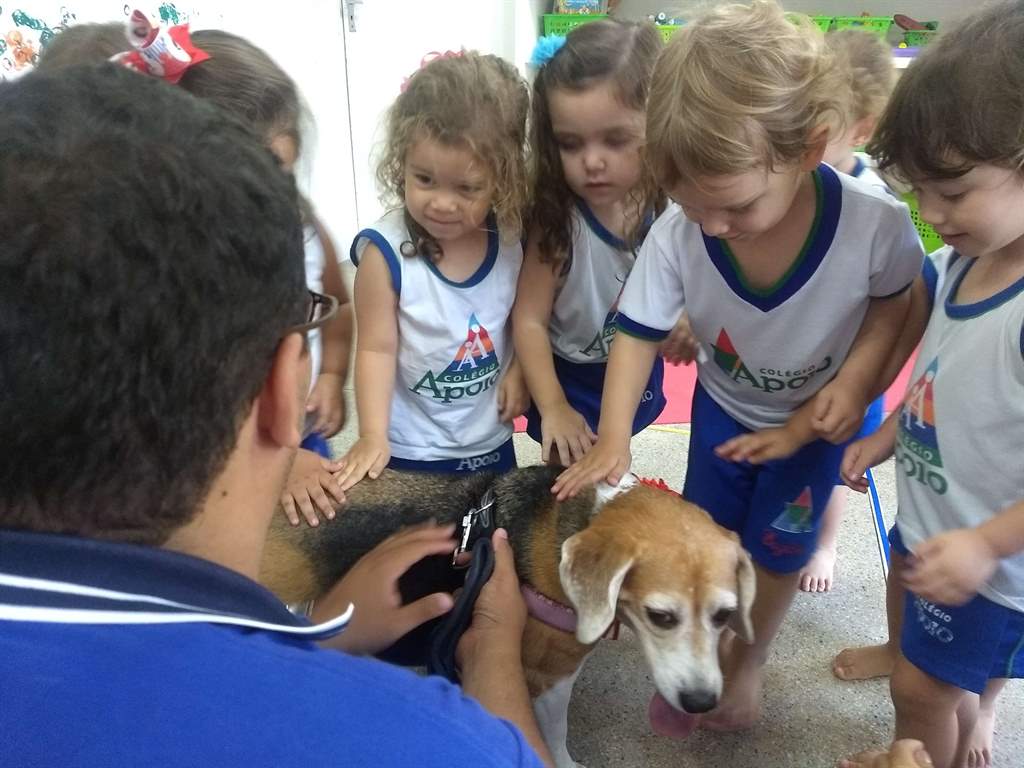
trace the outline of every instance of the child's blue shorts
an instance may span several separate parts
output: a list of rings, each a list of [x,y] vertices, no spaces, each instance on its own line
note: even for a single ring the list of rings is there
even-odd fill
[[[556,376],[570,405],[584,417],[593,432],[597,432],[604,381],[607,367],[607,363],[575,363],[553,355]],[[662,412],[667,402],[663,394],[664,361],[659,355],[656,360],[634,417],[632,434],[636,434],[654,421]],[[537,442],[542,440],[541,415],[532,402],[526,414],[527,422],[527,434]]]
[[[834,487],[845,445],[833,445],[821,439],[806,445],[790,458],[759,465],[726,461],[714,454],[714,448],[732,438],[752,432],[729,415],[710,397],[698,381],[693,399],[690,445],[683,497],[707,510],[720,525],[736,532],[756,563],[768,570],[780,573],[792,573],[808,563],[816,548],[821,518]]]
[[[932,603],[908,591],[906,595],[900,645],[901,653],[916,667],[935,679],[981,695],[991,678],[1024,678],[1024,614],[978,595],[963,606],[949,606]],[[905,557],[909,554],[895,525],[889,535],[892,549]]]
[[[505,473],[518,467],[512,438],[490,452],[474,456],[450,459],[421,461],[401,458],[392,456],[387,465],[390,469],[441,474],[458,474],[466,472],[484,471],[498,473]]]
[[[313,432],[306,436],[300,445],[300,448],[312,451],[327,459],[331,459],[331,453],[326,439],[319,432]]]

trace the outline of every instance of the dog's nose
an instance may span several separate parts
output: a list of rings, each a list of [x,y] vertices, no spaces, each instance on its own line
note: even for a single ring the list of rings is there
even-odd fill
[[[718,698],[715,694],[707,692],[680,692],[679,697],[680,707],[687,712],[693,714],[698,714],[705,713],[713,709],[718,704]]]

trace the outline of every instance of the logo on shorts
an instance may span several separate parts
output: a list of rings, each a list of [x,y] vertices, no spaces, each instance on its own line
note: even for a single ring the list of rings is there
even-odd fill
[[[813,512],[813,506],[811,490],[809,486],[805,486],[797,498],[785,504],[783,512],[771,523],[771,527],[787,533],[800,534],[811,532],[814,528],[812,520]]]
[[[950,643],[956,638],[949,626],[952,621],[952,616],[937,605],[915,595],[914,604],[917,620],[924,632],[944,643]]]
[[[415,393],[425,394],[445,404],[464,398],[476,396],[496,385],[500,372],[500,365],[489,334],[473,313],[469,318],[467,338],[459,347],[451,363],[442,371],[436,374],[428,370],[410,390]]]
[[[769,393],[787,390],[798,390],[805,386],[813,376],[830,368],[833,359],[827,355],[822,362],[794,370],[783,367],[760,367],[756,374],[746,366],[736,349],[726,330],[722,327],[716,342],[711,345],[714,351],[714,362],[729,378],[736,382],[745,382],[754,388]]]
[[[940,496],[948,491],[948,483],[944,475],[944,467],[937,440],[933,385],[939,369],[937,356],[928,366],[924,373],[910,388],[900,414],[898,438],[895,455],[898,464],[908,478],[913,478]]]

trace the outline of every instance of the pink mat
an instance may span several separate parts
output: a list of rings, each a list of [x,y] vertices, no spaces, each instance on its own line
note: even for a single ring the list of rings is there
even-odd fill
[[[655,423],[660,424],[672,424],[689,423],[691,419],[691,401],[696,379],[696,365],[673,366],[666,364],[665,369],[664,390],[667,401],[666,407]],[[913,365],[914,357],[912,357],[885,395],[885,410],[887,414],[896,407],[904,395]],[[515,421],[515,428],[517,432],[525,431],[526,419],[520,418]]]

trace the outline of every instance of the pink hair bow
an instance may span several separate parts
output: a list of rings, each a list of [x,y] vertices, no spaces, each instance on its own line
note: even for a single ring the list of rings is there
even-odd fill
[[[445,58],[458,58],[464,56],[464,51],[455,51],[449,50],[444,52],[432,51],[425,54],[422,58],[417,71],[421,70],[435,60]],[[403,94],[407,89],[412,77],[416,74],[414,73],[403,80],[400,90]]]

